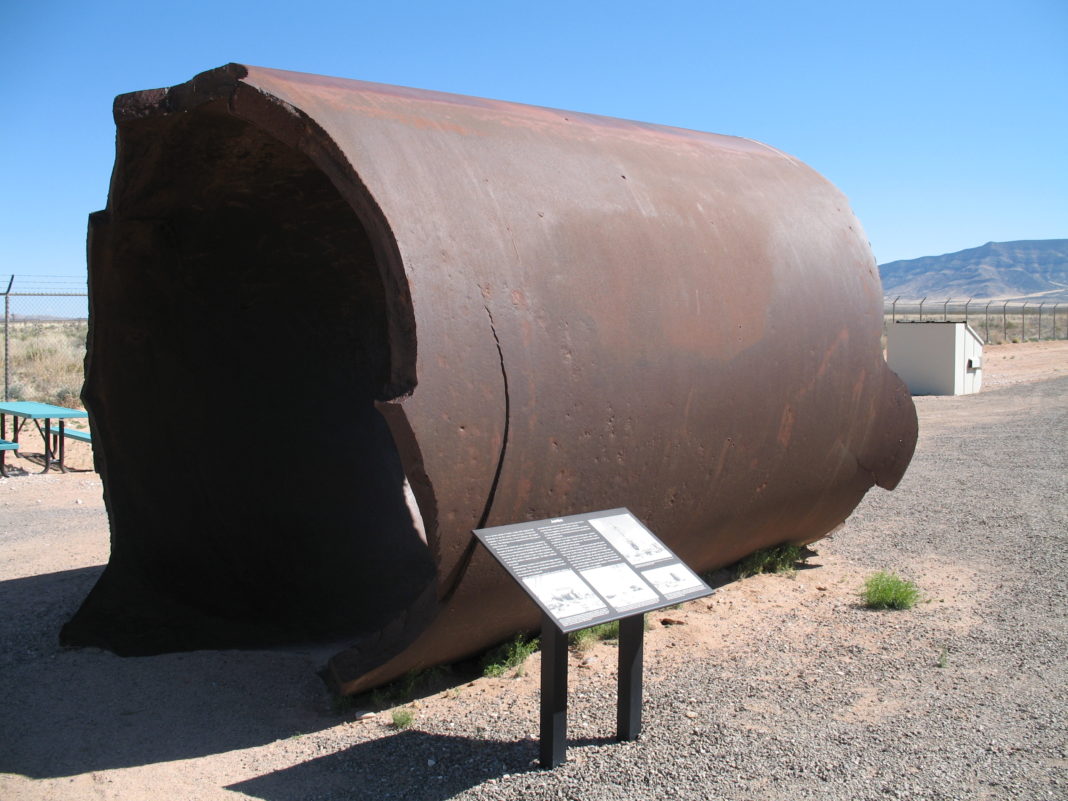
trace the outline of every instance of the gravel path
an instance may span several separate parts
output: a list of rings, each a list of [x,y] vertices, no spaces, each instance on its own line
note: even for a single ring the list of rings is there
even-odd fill
[[[1,577],[0,676],[11,697],[0,709],[0,799],[167,798],[308,801],[315,799],[589,799],[1068,799],[1068,584],[1063,566],[1068,522],[1068,377],[956,398],[917,398],[922,433],[915,460],[895,493],[872,490],[841,531],[814,546],[820,555],[793,576],[761,576],[725,585],[712,597],[669,613],[683,625],[654,624],[647,634],[644,731],[636,743],[614,743],[614,651],[608,644],[572,661],[568,763],[551,772],[537,769],[537,656],[523,677],[464,682],[413,703],[414,726],[398,732],[388,726],[388,713],[358,721],[357,710],[335,713],[310,670],[323,658],[317,652],[204,652],[125,660],[91,649],[64,651],[54,645],[55,629],[99,573],[83,545],[69,545],[77,558],[67,570],[12,579],[10,562]],[[858,605],[855,592],[866,574],[887,568],[917,582],[925,601],[911,611],[873,612]],[[87,500],[77,514],[100,514]]]
[[[487,753],[451,739],[453,730],[435,721],[409,737],[404,752],[420,781],[402,788],[385,776],[366,797],[429,798],[492,799],[566,798],[581,799],[863,799],[1068,798],[1068,596],[1063,558],[1068,540],[1068,380],[1062,379],[964,398],[918,398],[922,440],[906,478],[895,493],[872,492],[833,541],[817,545],[822,560],[834,555],[862,571],[889,568],[917,581],[929,602],[910,612],[871,612],[845,594],[824,594],[756,615],[755,628],[735,630],[709,661],[684,661],[647,687],[644,733],[639,743],[572,746],[571,762],[550,774],[526,769],[535,747],[510,743],[530,734],[529,725],[495,725],[493,737],[502,740]],[[572,719],[590,718],[599,734],[611,733],[611,685],[571,697]],[[512,775],[485,782],[495,760]],[[762,577],[788,595],[793,589],[784,577]],[[470,765],[481,766],[475,787],[463,774]]]

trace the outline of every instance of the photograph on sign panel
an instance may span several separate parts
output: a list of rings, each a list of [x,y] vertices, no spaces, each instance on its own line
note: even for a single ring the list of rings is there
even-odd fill
[[[639,524],[628,514],[589,519],[589,523],[602,534],[625,559],[632,564],[640,565],[671,557],[670,553],[662,546]]]
[[[561,619],[604,608],[603,602],[592,592],[587,584],[573,570],[564,570],[546,574],[527,577],[522,580],[555,618]]]
[[[683,564],[677,562],[667,566],[652,569],[641,572],[644,578],[665,596],[669,596],[702,588],[702,583],[698,577]]]
[[[657,601],[659,596],[635,571],[625,564],[621,563],[582,571],[582,575],[613,608],[621,610]]]

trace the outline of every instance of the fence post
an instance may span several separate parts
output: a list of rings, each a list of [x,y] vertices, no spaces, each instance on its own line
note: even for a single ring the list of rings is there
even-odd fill
[[[10,367],[10,344],[9,333],[10,311],[10,295],[15,275],[11,275],[8,285],[4,295],[5,300],[4,307],[4,400],[9,401]]]
[[[1008,301],[1005,301],[1003,305],[1003,344],[1006,344],[1008,342],[1007,331],[1007,309]]]
[[[1021,309],[1021,335],[1020,339],[1021,343],[1027,341],[1026,332],[1026,307],[1029,301],[1025,301]]]
[[[989,325],[989,308],[993,301],[992,300],[987,303],[984,311],[985,313],[985,344],[990,344]]]
[[[896,305],[901,296],[897,296],[892,303],[892,323],[896,323]]]
[[[948,305],[952,300],[952,298],[948,298],[943,305],[943,322],[946,322],[948,319],[948,315],[947,308],[948,310]]]
[[[1059,338],[1058,333],[1056,317],[1057,309],[1060,303],[1055,303],[1053,307],[1053,339],[1056,340]],[[1066,337],[1068,337],[1068,332],[1066,332]]]
[[[969,324],[969,316],[968,312],[969,306],[973,298],[969,297],[965,304],[964,311],[965,321],[966,325]]]
[[[923,313],[923,304],[926,299],[926,295],[919,301],[919,310],[920,322],[924,322]]]
[[[1046,302],[1040,302],[1038,310],[1038,341],[1041,342],[1042,340],[1042,309]]]

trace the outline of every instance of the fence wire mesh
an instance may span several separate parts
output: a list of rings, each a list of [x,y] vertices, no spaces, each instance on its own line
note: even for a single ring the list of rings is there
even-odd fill
[[[4,400],[33,400],[65,406],[79,406],[88,326],[88,299],[84,279],[60,276],[24,276],[0,275],[0,295],[4,301],[1,362]],[[924,321],[967,322],[989,344],[1060,339],[1068,339],[1068,301],[1014,301],[942,298],[901,299],[884,298],[884,328],[897,322]]]
[[[88,299],[84,280],[58,276],[0,276],[0,291],[3,300],[2,349],[3,399],[8,401],[29,400],[71,407],[79,406],[88,326]]]
[[[1068,301],[1039,301],[933,298],[915,300],[885,298],[884,303],[884,328],[897,322],[966,322],[981,336],[986,344],[997,344],[1062,339],[1068,339]]]

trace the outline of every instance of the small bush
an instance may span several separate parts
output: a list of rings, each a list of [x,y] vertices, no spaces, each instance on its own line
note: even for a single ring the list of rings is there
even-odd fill
[[[392,710],[392,723],[393,727],[399,730],[405,729],[411,725],[414,719],[414,714],[410,709],[403,707],[399,707]]]
[[[353,711],[356,707],[355,699],[351,696],[335,693],[331,693],[330,698],[331,707],[334,714],[343,715]]]
[[[426,694],[432,691],[434,687],[446,682],[451,672],[450,666],[438,666],[420,670],[412,670],[399,679],[386,685],[376,688],[370,693],[369,700],[375,706],[382,709],[410,701],[419,694]]]
[[[83,321],[57,322],[22,324],[12,327],[10,338],[10,370],[12,379],[17,385],[9,388],[9,400],[35,400],[71,407],[80,406],[79,394],[83,379],[83,366],[87,328]]]
[[[568,636],[569,646],[579,651],[586,651],[597,642],[609,640],[615,640],[619,638],[619,620],[571,632]]]
[[[744,578],[763,573],[781,573],[794,571],[797,563],[802,561],[807,557],[801,546],[785,544],[759,550],[740,560],[732,567],[737,578]]]
[[[60,387],[55,393],[55,397],[61,406],[74,407],[80,403],[80,386]]]
[[[483,675],[490,677],[498,677],[504,675],[508,670],[520,668],[529,656],[539,649],[539,638],[527,638],[523,635],[517,635],[514,640],[498,646],[487,652],[483,659]]]
[[[865,581],[861,596],[866,607],[873,609],[909,609],[919,600],[919,591],[913,583],[891,573],[879,572],[868,577]]]

